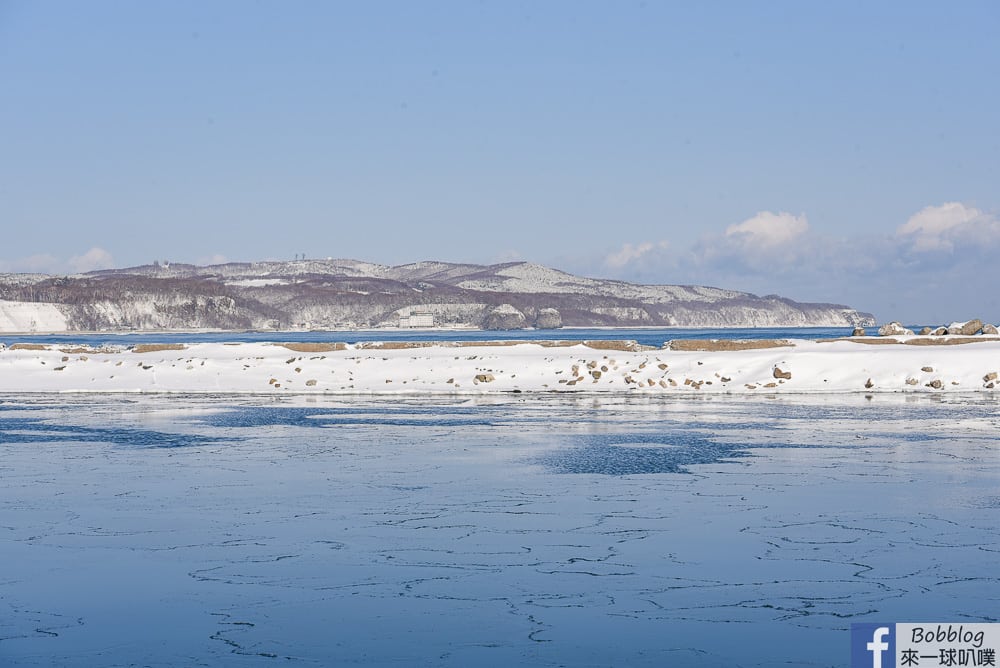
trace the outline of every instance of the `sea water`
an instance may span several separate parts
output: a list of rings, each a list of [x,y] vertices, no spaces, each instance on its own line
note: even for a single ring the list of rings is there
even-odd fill
[[[398,666],[846,666],[852,621],[997,621],[1000,538],[1000,406],[995,399],[921,396],[621,398],[550,396],[382,399],[68,396],[0,398],[0,666],[359,665]]]
[[[450,341],[563,340],[635,340],[641,344],[659,347],[666,342],[677,339],[829,339],[849,336],[854,330],[847,326],[838,327],[762,328],[579,328],[511,330],[445,329],[418,330],[404,329],[383,329],[352,331],[323,331],[171,332],[93,333],[27,334],[0,334],[0,344],[37,343],[126,346],[139,344],[236,342],[243,343],[275,342],[340,342],[353,344],[362,341]],[[868,335],[875,335],[878,328],[867,328]]]

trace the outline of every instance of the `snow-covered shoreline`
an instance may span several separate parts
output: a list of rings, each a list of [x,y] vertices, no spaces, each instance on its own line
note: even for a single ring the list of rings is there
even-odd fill
[[[684,350],[650,348],[624,341],[478,342],[432,342],[335,344],[313,343],[208,343],[134,346],[101,349],[63,344],[19,344],[0,350],[0,393],[103,392],[179,393],[460,394],[557,392],[662,394],[723,394],[875,392],[951,393],[958,392],[1000,392],[1000,337],[944,337],[908,337],[827,341],[794,340],[743,342],[684,342]]]

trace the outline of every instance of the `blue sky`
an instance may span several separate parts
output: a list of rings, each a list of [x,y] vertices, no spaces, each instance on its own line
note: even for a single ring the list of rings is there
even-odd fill
[[[489,263],[521,258],[588,275],[652,282],[709,284],[806,300],[847,303],[888,318],[928,321],[1000,316],[1000,302],[988,289],[1000,249],[1000,7],[997,3],[609,2],[0,2],[0,271],[71,271],[165,260],[184,262],[334,256],[396,264],[425,259]]]

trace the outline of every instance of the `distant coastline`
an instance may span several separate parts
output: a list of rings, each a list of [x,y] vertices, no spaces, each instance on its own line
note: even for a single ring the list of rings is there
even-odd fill
[[[158,264],[64,276],[0,274],[0,332],[49,331],[270,331],[398,329],[457,329],[512,330],[613,327],[854,327],[875,325],[875,316],[841,304],[799,302],[776,295],[761,296],[737,290],[691,285],[646,285],[577,276],[537,264],[522,262],[481,265],[427,261],[397,266],[331,259],[210,265]]]

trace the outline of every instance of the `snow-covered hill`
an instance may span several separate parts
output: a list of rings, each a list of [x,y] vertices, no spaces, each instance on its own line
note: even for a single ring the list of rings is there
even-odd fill
[[[67,330],[67,320],[60,306],[55,304],[12,301],[0,301],[0,331],[13,332],[58,332]]]
[[[400,326],[413,311],[421,315],[410,321],[449,327],[658,326],[716,327],[857,326],[874,324],[874,317],[842,305],[801,303],[775,296],[759,297],[749,293],[703,286],[642,285],[577,276],[532,263],[520,262],[484,266],[430,261],[394,266],[344,259],[219,264],[208,266],[166,263],[62,277],[20,274],[0,274],[0,331],[124,330],[165,329],[332,329]]]

